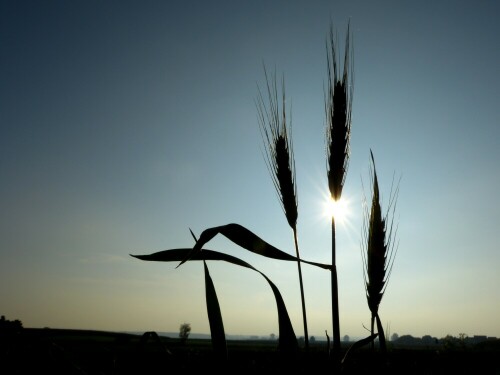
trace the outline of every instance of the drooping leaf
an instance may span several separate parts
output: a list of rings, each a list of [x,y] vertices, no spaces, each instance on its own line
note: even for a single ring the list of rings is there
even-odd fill
[[[214,351],[217,358],[225,362],[228,358],[224,327],[220,307],[214,285],[209,273],[209,271],[205,261],[203,261],[204,265],[205,283],[206,298],[207,312],[209,321],[211,336],[211,340]]]
[[[203,249],[192,256],[189,260],[206,260],[223,261],[254,270],[263,276],[269,284],[274,294],[277,307],[279,330],[279,339],[278,343],[280,351],[289,352],[294,352],[298,347],[298,343],[283,299],[278,289],[272,281],[264,274],[246,262],[236,257],[223,253],[207,249]],[[158,252],[147,255],[130,255],[136,258],[147,261],[155,261],[166,262],[179,261],[185,258],[193,250],[190,248],[177,248]]]
[[[369,336],[356,342],[352,345],[349,348],[345,354],[343,359],[342,360],[342,365],[346,361],[348,357],[351,352],[374,341],[378,335],[377,333]]]
[[[192,258],[196,254],[201,251],[203,246],[216,236],[217,234],[221,234],[230,240],[234,243],[247,250],[260,255],[279,260],[290,261],[297,261],[297,258],[271,245],[249,230],[238,224],[233,223],[225,225],[209,228],[205,230],[201,233],[200,237],[193,248],[181,262],[177,267],[181,265],[186,261]],[[312,262],[301,259],[300,261],[305,263],[329,270],[332,268],[331,265],[322,263]]]

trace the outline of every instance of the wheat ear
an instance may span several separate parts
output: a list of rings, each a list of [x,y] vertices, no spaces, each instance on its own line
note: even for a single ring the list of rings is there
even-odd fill
[[[270,105],[266,106],[261,90],[257,100],[257,107],[259,115],[259,121],[261,132],[266,149],[265,157],[266,163],[271,175],[275,189],[279,197],[283,211],[289,224],[293,231],[297,260],[302,305],[305,345],[305,349],[309,348],[306,310],[299,249],[297,235],[298,203],[297,196],[295,172],[295,164],[292,144],[291,139],[291,120],[287,126],[285,89],[284,78],[282,80],[282,103],[281,110],[279,105],[277,84],[275,74],[271,78],[271,84],[266,70],[264,66],[264,70],[267,86],[267,93]]]
[[[363,272],[365,283],[365,288],[367,301],[371,314],[371,333],[374,334],[374,325],[377,324],[377,331],[379,335],[379,342],[382,351],[386,352],[386,343],[385,336],[378,312],[381,301],[389,279],[397,249],[393,240],[397,232],[397,228],[394,228],[394,214],[396,206],[396,201],[399,190],[399,183],[394,191],[391,189],[389,202],[387,211],[383,216],[382,212],[378,181],[373,154],[370,149],[371,159],[372,163],[370,171],[370,176],[373,181],[371,206],[368,210],[368,206],[365,202],[365,213],[363,230],[364,240],[362,247],[362,256],[364,265]],[[388,218],[392,213],[392,218]]]
[[[329,40],[327,40],[328,87],[325,95],[326,131],[327,175],[331,200],[340,200],[345,180],[349,159],[349,148],[351,128],[352,90],[352,69],[349,46],[350,28],[348,23],[345,50],[343,72],[342,77],[338,77],[336,47],[332,25],[330,29]],[[332,302],[333,346],[334,363],[338,364],[340,360],[340,331],[338,297],[338,289],[336,265],[335,222],[335,218],[332,214],[331,228],[332,232],[332,263],[331,280]]]

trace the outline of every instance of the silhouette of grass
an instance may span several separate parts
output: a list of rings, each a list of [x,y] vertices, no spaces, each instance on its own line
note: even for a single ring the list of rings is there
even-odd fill
[[[365,212],[363,228],[362,258],[364,265],[363,274],[365,282],[366,295],[369,308],[371,312],[371,333],[374,334],[374,324],[376,323],[379,336],[380,347],[383,352],[387,352],[384,330],[378,312],[379,307],[390,276],[397,249],[393,240],[398,229],[393,227],[394,212],[396,207],[396,201],[399,189],[399,183],[395,191],[390,194],[388,207],[385,215],[382,214],[378,181],[373,154],[370,149],[371,159],[372,163],[370,171],[372,183],[372,197],[370,209],[365,198]],[[388,218],[390,213],[392,213],[392,218]]]
[[[330,29],[329,39],[327,43],[328,87],[325,97],[325,106],[327,129],[326,133],[327,151],[327,173],[330,198],[335,201],[340,200],[348,168],[351,127],[352,93],[353,87],[349,72],[350,53],[349,49],[350,27],[348,23],[344,59],[343,73],[340,79],[338,71],[336,45],[332,25]],[[338,286],[336,262],[335,218],[333,214],[331,220],[332,244],[331,252],[332,256],[331,287],[333,338],[333,350],[334,364],[338,367],[340,363],[340,326],[339,317]]]
[[[364,261],[367,268],[365,276],[367,298],[372,315],[370,335],[356,342],[341,357],[338,291],[336,261],[335,216],[331,217],[332,243],[332,264],[324,264],[303,260],[300,255],[297,237],[298,203],[294,156],[291,138],[291,124],[286,114],[286,105],[284,77],[282,81],[282,94],[278,95],[278,85],[275,74],[269,77],[264,66],[267,100],[259,88],[256,103],[261,134],[265,147],[265,160],[284,214],[293,232],[296,257],[276,248],[245,227],[232,223],[204,229],[198,240],[191,231],[196,244],[191,248],[171,249],[147,255],[132,255],[139,259],[150,261],[180,261],[177,268],[188,261],[202,260],[204,264],[207,309],[215,357],[229,361],[222,317],[215,289],[209,273],[206,260],[221,260],[257,271],[267,280],[275,296],[278,315],[279,331],[278,348],[292,370],[294,361],[300,353],[297,340],[284,302],[278,289],[267,276],[239,258],[202,248],[217,235],[221,234],[238,246],[251,252],[276,260],[297,262],[303,316],[305,353],[309,353],[310,348],[301,264],[305,263],[331,271],[332,320],[333,326],[333,352],[330,351],[330,341],[326,330],[327,339],[328,366],[335,374],[346,370],[351,362],[350,357],[362,347],[372,343],[378,335],[381,344],[385,345],[385,338],[378,314],[378,308],[391,267],[393,258],[389,258],[389,271],[386,267],[385,257],[392,235],[392,226],[386,238],[385,219],[380,216],[380,206],[375,206],[370,225],[368,251]],[[332,25],[327,43],[328,87],[325,93],[327,177],[331,200],[337,201],[341,198],[349,162],[350,150],[352,95],[353,88],[350,42],[350,25],[348,25],[342,75],[339,74],[336,47]],[[374,170],[376,193],[376,204],[379,198],[377,178]],[[378,332],[374,334],[373,321],[377,322]]]
[[[287,125],[285,103],[286,105],[284,78],[282,80],[282,105],[280,111],[276,78],[275,73],[271,79],[271,84],[265,68],[264,69],[267,87],[268,99],[269,104],[267,107],[260,89],[257,104],[261,133],[267,150],[266,157],[268,167],[277,193],[280,199],[281,204],[289,225],[292,229],[296,253],[301,299],[305,344],[306,351],[309,347],[309,341],[306,308],[302,273],[297,234],[298,202],[295,169],[295,163],[291,139],[288,135],[291,131],[290,124]]]

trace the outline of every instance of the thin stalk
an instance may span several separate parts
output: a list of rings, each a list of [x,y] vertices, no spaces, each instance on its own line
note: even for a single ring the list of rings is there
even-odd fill
[[[375,319],[375,314],[372,313],[371,320],[370,328],[370,332],[373,336],[374,333]],[[374,350],[375,346],[375,339],[371,344],[372,350]]]
[[[335,228],[335,219],[332,214],[331,228],[332,232],[332,259],[331,282],[332,304],[332,312],[333,334],[333,355],[334,363],[339,363],[340,357],[340,330],[339,317],[338,294],[338,285],[336,265],[336,251]]]
[[[305,349],[309,351],[309,343],[306,310],[304,292],[302,275],[299,249],[297,236],[297,232],[296,228],[293,228],[294,239],[296,252],[297,261],[299,278],[301,298],[303,316],[303,320],[305,344]]]

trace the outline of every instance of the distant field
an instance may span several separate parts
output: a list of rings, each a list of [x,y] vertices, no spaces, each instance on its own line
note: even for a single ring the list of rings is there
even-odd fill
[[[158,337],[153,333],[142,335],[96,331],[51,329],[23,329],[21,333],[13,335],[0,335],[0,373],[4,375],[45,373],[52,374],[96,374],[103,375],[179,373],[204,372],[208,370],[265,373],[277,373],[281,371],[310,373],[312,371],[321,371],[330,366],[325,342],[312,343],[308,354],[301,350],[291,357],[283,355],[277,351],[277,343],[270,340],[228,340],[228,359],[220,362],[213,354],[210,340],[202,339],[190,339],[184,344],[177,338]],[[387,374],[457,374],[500,373],[500,345],[494,342],[486,346],[464,350],[442,350],[419,348],[391,349],[386,360],[382,360],[379,352],[373,352],[367,347],[353,353],[345,364],[343,374],[354,374],[377,370]]]

